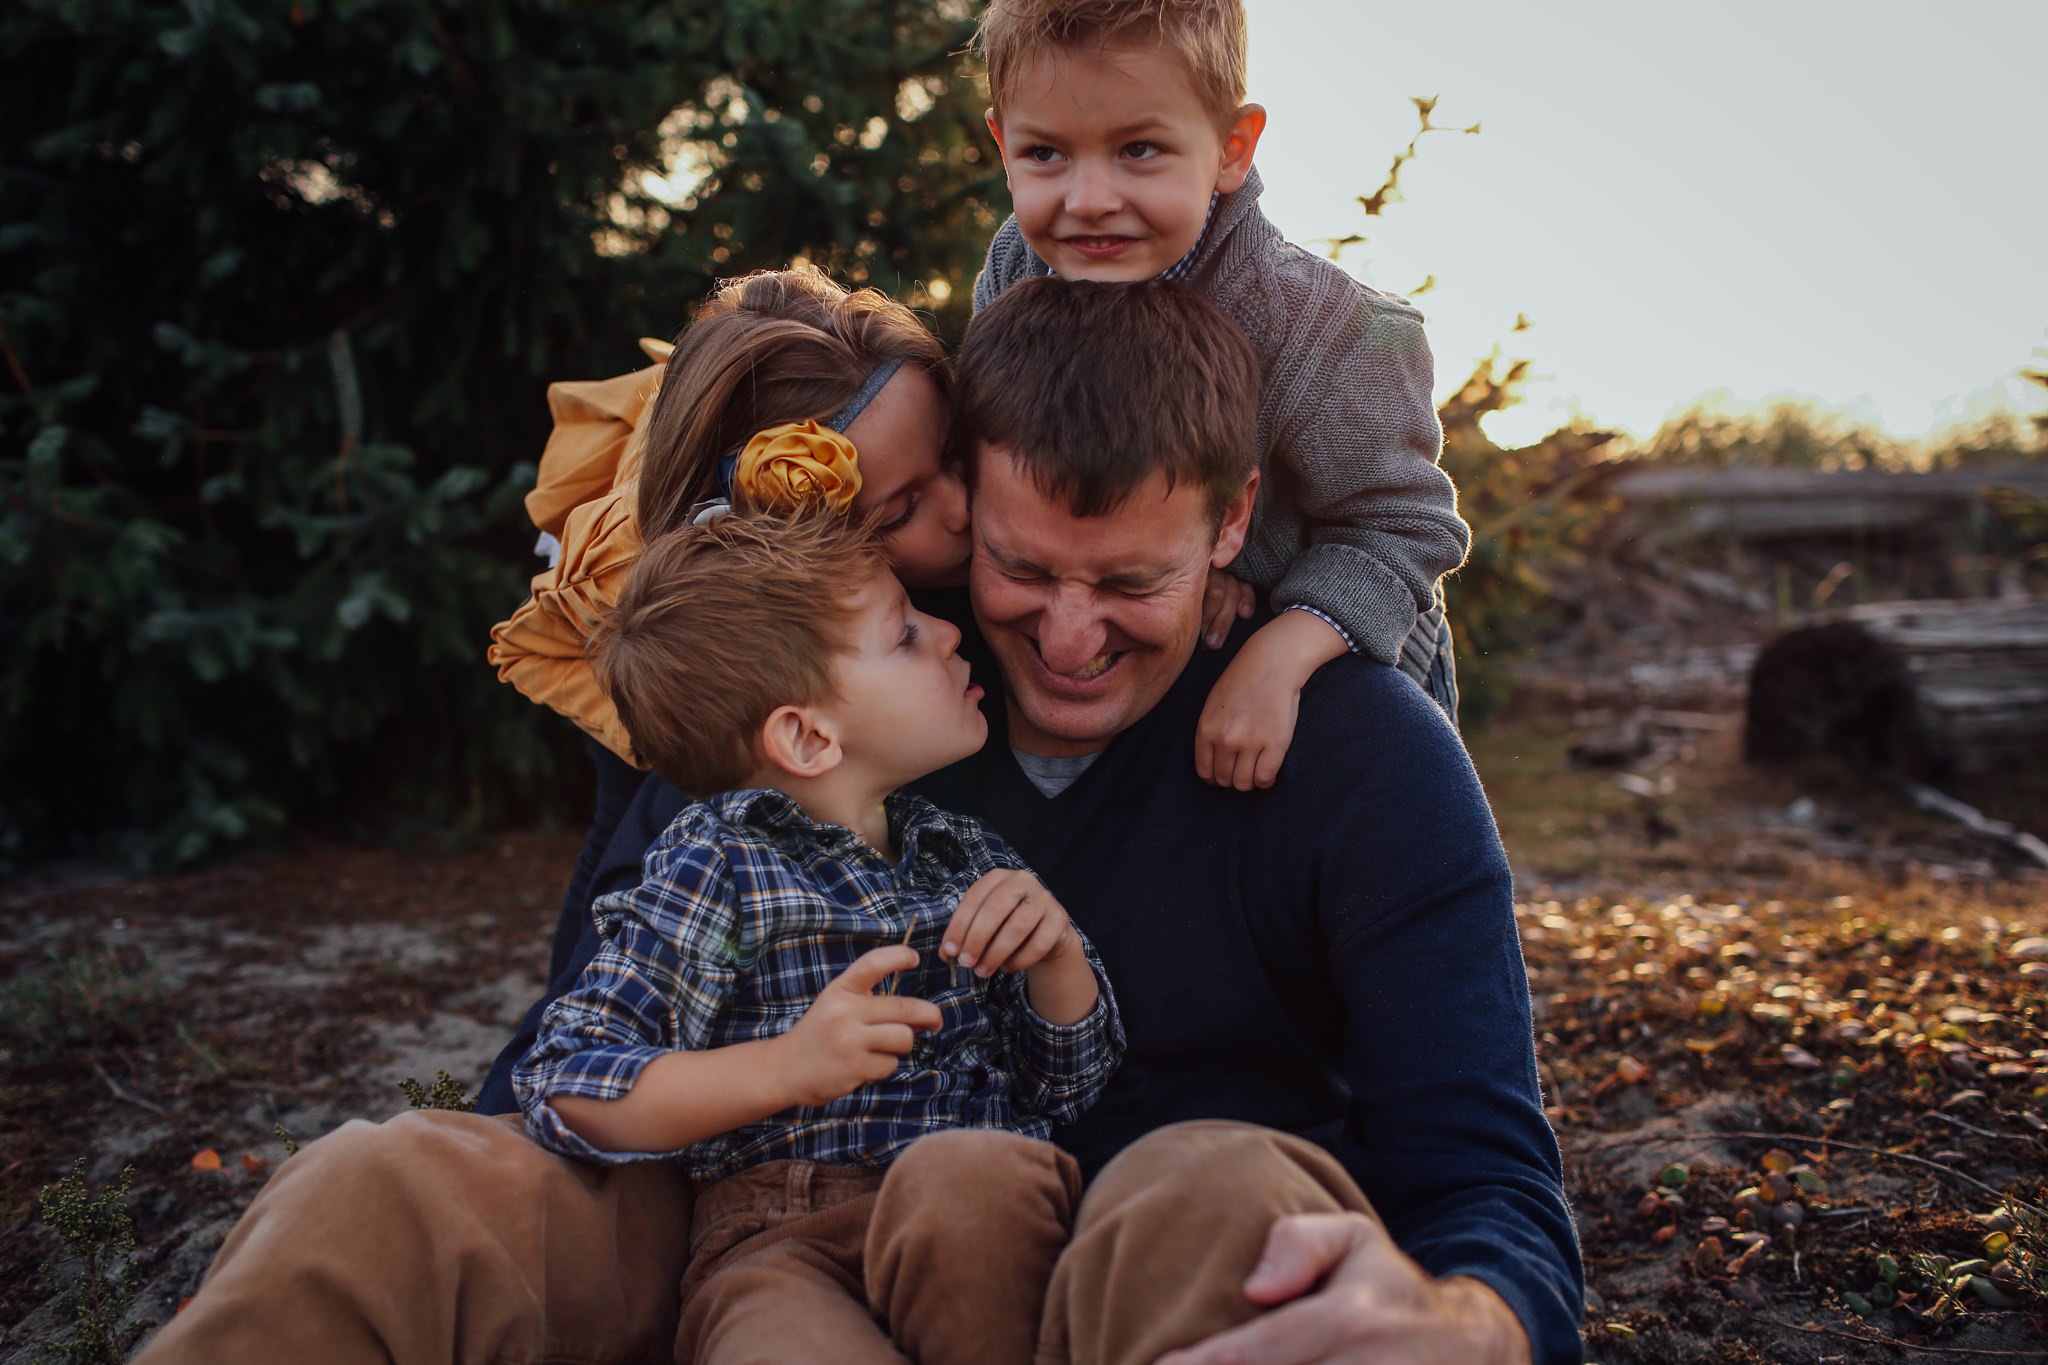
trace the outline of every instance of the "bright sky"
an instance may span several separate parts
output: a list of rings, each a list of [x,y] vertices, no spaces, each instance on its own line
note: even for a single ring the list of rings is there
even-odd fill
[[[2045,0],[1774,0],[1724,0],[1711,6],[1511,0],[1360,5],[1356,0],[1250,0],[1251,94],[1272,116],[1259,156],[1269,217],[1304,246],[1363,226],[1371,241],[1346,251],[1345,266],[1373,285],[1405,293],[1433,273],[1439,284],[1420,298],[1438,360],[1439,397],[1496,345],[1536,361],[1528,405],[1488,422],[1497,441],[1532,440],[1574,415],[1642,434],[1709,393],[1736,409],[1796,395],[1913,437],[2006,403],[2042,406],[2015,372],[2048,363],[2048,10]],[[1438,124],[1484,123],[1480,137],[1431,134],[1403,173],[1404,201],[1368,224],[1353,201],[1374,188],[1416,124],[1408,96],[1439,95]],[[1518,312],[1535,326],[1510,336]]]

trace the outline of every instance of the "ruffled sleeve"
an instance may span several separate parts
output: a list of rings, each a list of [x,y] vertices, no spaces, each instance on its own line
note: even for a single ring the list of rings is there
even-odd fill
[[[536,487],[524,498],[527,513],[537,528],[561,540],[566,519],[572,510],[635,478],[645,445],[645,418],[658,388],[663,366],[655,364],[626,375],[599,381],[562,381],[549,385],[547,397],[554,426],[540,461]],[[668,349],[664,343],[643,339],[642,350]]]
[[[627,483],[569,511],[561,533],[562,551],[558,564],[533,578],[530,599],[507,620],[494,627],[488,657],[502,681],[512,684],[522,695],[565,716],[624,760],[641,768],[615,709],[599,687],[584,650],[595,623],[611,608],[643,546],[632,510],[633,484]]]
[[[598,686],[584,653],[591,629],[613,603],[642,547],[631,497],[647,441],[646,423],[672,345],[643,337],[639,347],[656,364],[602,381],[564,381],[549,385],[548,400],[554,426],[542,456],[535,488],[525,498],[526,510],[537,528],[560,543],[557,563],[532,579],[530,598],[511,617],[492,628],[488,660],[522,695],[565,716],[624,760],[640,767],[616,712]]]

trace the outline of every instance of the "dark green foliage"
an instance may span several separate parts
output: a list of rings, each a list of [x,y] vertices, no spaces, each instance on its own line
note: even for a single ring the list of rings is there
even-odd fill
[[[473,1112],[476,1101],[466,1095],[460,1084],[445,1069],[437,1071],[433,1086],[423,1086],[415,1077],[409,1076],[399,1083],[410,1107],[415,1110],[428,1109]],[[288,1144],[294,1152],[296,1144]]]
[[[1473,528],[1473,548],[1466,564],[1445,584],[1457,653],[1461,723],[1482,724],[1506,706],[1512,665],[1541,634],[1552,592],[1549,574],[1582,558],[1604,508],[1601,502],[1577,496],[1586,480],[1595,476],[1610,434],[1564,427],[1525,449],[1503,450],[1480,428],[1483,416],[1516,404],[1529,361],[1484,361],[1439,410],[1445,429],[1444,465],[1459,489],[1460,511]]]
[[[635,334],[673,335],[713,277],[803,256],[914,299],[922,279],[957,312],[989,228],[996,167],[972,143],[982,101],[957,54],[971,27],[965,6],[759,0],[642,6],[496,0],[389,5],[359,0],[19,0],[0,19],[0,585],[0,716],[0,863],[74,849],[180,861],[303,818],[457,830],[532,809],[538,791],[574,811],[587,774],[568,727],[494,682],[482,658],[488,628],[523,599],[532,534],[518,505],[546,432],[545,381],[618,373],[639,363]],[[663,204],[643,182],[677,157],[703,174],[690,194]]]
[[[0,987],[0,1042],[9,1071],[56,1065],[76,1067],[80,1056],[97,1056],[114,1047],[140,1040],[166,1001],[146,959],[133,950],[108,946],[84,949],[68,955],[49,952],[41,969],[23,972]]]
[[[84,1158],[78,1158],[67,1176],[39,1192],[42,1219],[61,1238],[66,1259],[76,1263],[76,1270],[67,1276],[56,1262],[43,1264],[42,1274],[56,1294],[60,1307],[73,1315],[74,1335],[49,1347],[52,1357],[82,1365],[121,1365],[130,1331],[125,1321],[134,1290],[128,1274],[135,1243],[133,1227],[125,1206],[132,1182],[133,1167],[124,1167],[115,1185],[95,1197],[84,1184]]]
[[[670,126],[704,177],[677,212],[689,216],[693,234],[708,234],[719,273],[783,267],[800,254],[851,283],[873,285],[935,316],[940,333],[956,343],[968,317],[973,277],[1009,204],[1000,164],[981,119],[986,100],[978,61],[965,54],[979,0],[807,0],[763,3],[727,6],[720,40],[730,75],[707,84]]]

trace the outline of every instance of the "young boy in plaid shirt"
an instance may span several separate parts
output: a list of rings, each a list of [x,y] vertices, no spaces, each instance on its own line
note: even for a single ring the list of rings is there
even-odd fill
[[[1021,1360],[1031,1357],[1046,1280],[1066,1239],[1080,1184],[1074,1161],[1044,1139],[1094,1101],[1122,1053],[1122,1032],[1101,966],[1061,906],[993,833],[896,788],[979,750],[988,732],[953,626],[913,610],[870,532],[827,513],[719,516],[650,545],[593,646],[597,669],[639,751],[669,783],[696,797],[648,852],[641,886],[596,903],[605,945],[572,992],[555,1003],[514,1079],[531,1134],[554,1151],[602,1164],[673,1157],[697,1183],[678,1359]]]

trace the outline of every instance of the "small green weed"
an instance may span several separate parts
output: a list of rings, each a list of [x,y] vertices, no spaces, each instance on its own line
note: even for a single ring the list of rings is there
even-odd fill
[[[0,1043],[18,1066],[32,1067],[62,1060],[77,1052],[95,1052],[141,1038],[148,1016],[164,1002],[146,954],[119,946],[98,946],[65,955],[50,951],[43,969],[0,986]]]
[[[437,1071],[435,1081],[431,1087],[421,1085],[415,1077],[409,1076],[399,1083],[410,1107],[416,1110],[434,1109],[461,1112],[473,1112],[476,1101],[466,1096],[462,1086],[443,1068]]]
[[[67,1259],[77,1262],[77,1272],[68,1278],[59,1271],[59,1262],[45,1262],[41,1273],[57,1295],[58,1303],[74,1317],[74,1336],[49,1348],[55,1358],[80,1365],[121,1365],[129,1332],[125,1320],[134,1291],[129,1275],[135,1233],[126,1206],[134,1169],[125,1166],[115,1184],[95,1197],[83,1182],[84,1158],[78,1158],[69,1175],[38,1193],[43,1219],[61,1238]]]

